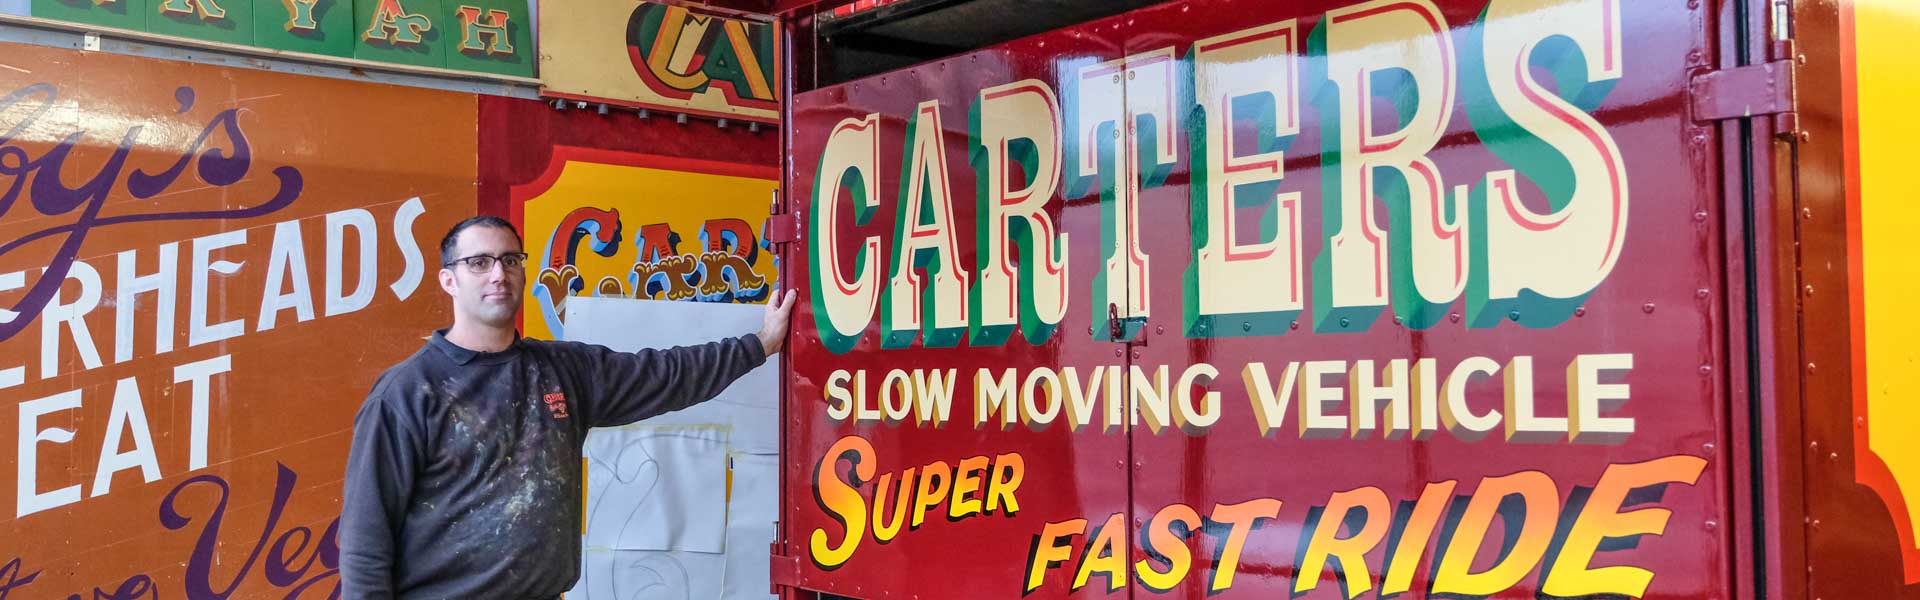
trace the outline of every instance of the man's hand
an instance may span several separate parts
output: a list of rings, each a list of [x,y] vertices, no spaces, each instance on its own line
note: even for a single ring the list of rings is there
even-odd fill
[[[782,351],[789,328],[790,317],[797,291],[789,289],[784,296],[776,292],[767,302],[763,320],[763,327],[757,334],[767,357]]]

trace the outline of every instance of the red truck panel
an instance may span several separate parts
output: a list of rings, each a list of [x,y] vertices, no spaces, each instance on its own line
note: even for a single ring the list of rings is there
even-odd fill
[[[1367,3],[1175,2],[793,97],[790,196],[804,226],[790,272],[807,274],[791,360],[783,521],[799,587],[860,598],[1136,597],[1508,597],[1616,595],[1657,598],[1721,597],[1732,585],[1721,209],[1716,131],[1693,122],[1686,93],[1690,73],[1710,67],[1708,17],[1664,3],[1381,0]],[[1021,405],[1010,425],[1002,401]]]

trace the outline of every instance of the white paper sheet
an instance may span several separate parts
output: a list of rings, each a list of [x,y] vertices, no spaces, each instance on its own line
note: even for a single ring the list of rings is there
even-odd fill
[[[585,451],[587,463],[586,545],[590,548],[629,550],[674,550],[715,553],[725,551],[727,442],[724,431],[711,427],[631,427],[596,429],[589,434]]]
[[[594,297],[567,298],[566,339],[600,345],[619,351],[634,351],[646,348],[662,348],[703,343],[758,331],[763,321],[764,305],[749,305],[642,300]],[[730,442],[735,450],[756,454],[778,453],[777,404],[780,384],[777,361],[771,361],[747,374],[709,402],[640,422],[649,425],[725,424],[731,428]]]
[[[566,600],[711,600],[720,597],[722,580],[726,565],[723,555],[686,552],[589,549],[584,552],[581,578],[566,595]]]
[[[729,502],[727,530],[727,570],[720,597],[724,600],[770,600],[769,548],[774,539],[776,521],[778,517],[778,456],[735,454],[733,458],[733,492]]]

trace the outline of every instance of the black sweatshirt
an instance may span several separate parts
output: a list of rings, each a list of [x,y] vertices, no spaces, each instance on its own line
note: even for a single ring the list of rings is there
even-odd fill
[[[755,335],[669,350],[623,353],[593,345],[520,339],[498,354],[473,352],[445,340],[444,331],[435,333],[423,348],[382,375],[357,414],[346,474],[340,527],[342,596],[350,600],[393,598],[555,598],[570,588],[578,578],[581,548],[582,450],[588,428],[623,425],[708,400],[766,359]]]

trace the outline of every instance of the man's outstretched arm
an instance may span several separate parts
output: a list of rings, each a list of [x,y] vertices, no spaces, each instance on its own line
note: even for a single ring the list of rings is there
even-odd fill
[[[790,290],[783,296],[776,293],[766,305],[762,328],[756,333],[704,344],[662,350],[648,349],[633,353],[616,352],[599,346],[583,346],[585,374],[595,390],[589,409],[590,425],[595,427],[618,426],[688,407],[715,397],[741,376],[764,363],[767,358],[783,349],[795,296]]]

